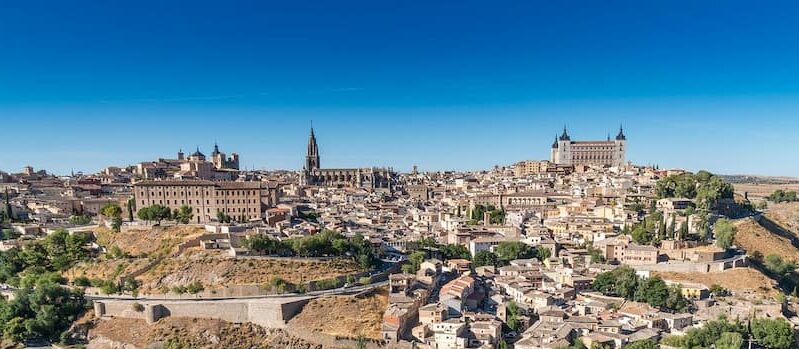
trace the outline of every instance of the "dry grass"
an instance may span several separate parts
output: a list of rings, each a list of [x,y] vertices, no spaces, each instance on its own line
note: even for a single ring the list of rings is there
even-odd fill
[[[727,270],[723,272],[711,273],[688,273],[666,272],[657,272],[655,274],[666,280],[681,282],[699,283],[709,287],[716,284],[728,289],[736,293],[754,293],[771,296],[775,295],[778,291],[775,282],[755,269],[749,268],[736,268]]]
[[[772,254],[780,255],[783,259],[799,261],[799,250],[793,246],[790,240],[786,238],[773,233],[751,219],[746,219],[736,224],[737,230],[735,237],[735,244],[746,250],[749,255],[760,253],[763,257]]]
[[[129,228],[125,227],[121,232],[115,233],[104,227],[99,229],[95,232],[99,243],[109,249],[115,246],[132,256],[165,256],[171,253],[172,249],[180,243],[203,233],[204,231],[203,227],[182,225],[180,226],[164,226],[149,228]]]
[[[290,321],[290,325],[304,328],[313,331],[335,336],[355,337],[361,335],[367,338],[380,339],[381,334],[382,316],[388,304],[387,289],[381,289],[380,291],[365,298],[356,298],[352,296],[337,296],[314,299],[305,306],[302,312]]]
[[[90,261],[79,263],[63,273],[64,277],[71,281],[78,277],[83,276],[92,279],[102,279],[106,280],[126,275],[145,266],[150,261],[140,258],[134,258],[130,259],[108,260],[101,259],[97,259]]]
[[[787,190],[795,190],[799,191],[799,183],[771,184],[745,183],[733,184],[735,192],[740,194],[747,193],[750,200],[759,199],[763,199],[778,189]]]
[[[789,203],[771,204],[768,208],[766,215],[772,220],[780,225],[785,229],[792,231],[796,235],[799,230],[799,202]]]
[[[194,282],[200,282],[207,288],[218,288],[236,285],[261,285],[269,283],[276,276],[292,283],[297,283],[323,279],[360,272],[360,268],[357,264],[350,260],[315,261],[280,259],[248,258],[234,258],[225,256],[218,252],[206,251],[191,251],[182,256],[166,259],[138,278],[142,283],[142,290],[146,292],[154,292],[163,287],[173,287],[188,284]]]
[[[286,332],[276,329],[267,329],[250,323],[242,324],[234,324],[218,320],[204,319],[178,318],[169,317],[162,319],[155,324],[149,325],[143,320],[116,318],[99,321],[95,327],[90,332],[90,348],[118,348],[120,343],[140,348],[159,347],[163,346],[170,347],[206,349],[216,348],[249,349],[255,348],[266,349],[312,348],[316,346],[295,337],[289,336]],[[97,337],[108,339],[118,343],[104,346],[102,341]]]

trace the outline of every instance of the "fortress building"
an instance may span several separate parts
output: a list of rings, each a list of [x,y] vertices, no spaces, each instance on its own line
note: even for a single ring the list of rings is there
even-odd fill
[[[320,165],[320,158],[319,151],[313,128],[311,128],[307,148],[304,166],[300,177],[301,185],[310,185],[336,187],[353,187],[377,190],[392,190],[397,178],[396,174],[389,168],[379,168],[375,167],[365,168],[322,169]]]
[[[560,137],[556,136],[551,148],[551,162],[560,165],[582,165],[605,166],[621,166],[625,163],[626,137],[621,126],[617,135],[613,140],[608,136],[607,140],[576,141],[572,141],[565,126]]]

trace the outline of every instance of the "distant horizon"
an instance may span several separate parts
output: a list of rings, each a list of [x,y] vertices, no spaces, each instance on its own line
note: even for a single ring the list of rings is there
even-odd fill
[[[317,131],[323,167],[389,166],[407,172],[415,163],[421,170],[480,170],[528,159],[546,160],[553,137],[567,124],[573,139],[603,139],[624,124],[628,139],[627,159],[637,164],[659,164],[661,168],[705,169],[718,174],[750,173],[767,176],[799,177],[795,146],[799,141],[799,30],[795,23],[799,3],[786,1],[752,6],[749,1],[736,0],[714,3],[688,1],[623,1],[615,4],[512,1],[496,7],[472,0],[457,3],[344,1],[330,3],[233,1],[225,4],[201,0],[185,5],[146,0],[114,5],[78,0],[8,3],[0,14],[0,116],[2,120],[0,169],[13,172],[27,165],[67,174],[72,169],[88,172],[171,156],[179,149],[210,148],[216,140],[223,152],[239,152],[243,168],[301,169],[311,119]]]

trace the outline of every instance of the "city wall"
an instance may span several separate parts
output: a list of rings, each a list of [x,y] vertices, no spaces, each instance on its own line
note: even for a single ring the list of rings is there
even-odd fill
[[[287,321],[296,315],[312,297],[290,297],[292,298],[270,299],[199,301],[147,301],[125,300],[99,300],[94,302],[95,316],[99,318],[106,317],[113,317],[137,319],[142,319],[152,323],[166,317],[181,317],[215,319],[236,323],[250,322],[268,328],[285,328]]]

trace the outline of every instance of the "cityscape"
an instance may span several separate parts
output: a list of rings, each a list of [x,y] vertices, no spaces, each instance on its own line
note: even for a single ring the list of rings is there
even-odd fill
[[[116,7],[78,2],[37,8],[21,3],[0,14],[0,45],[13,53],[0,59],[0,240],[0,349],[36,348],[141,349],[754,349],[799,349],[799,186],[794,147],[799,129],[792,59],[799,58],[794,4],[754,9],[748,4],[553,4],[539,2],[498,4],[406,4],[409,9],[361,1],[326,4],[249,3],[184,5],[149,3]]]

